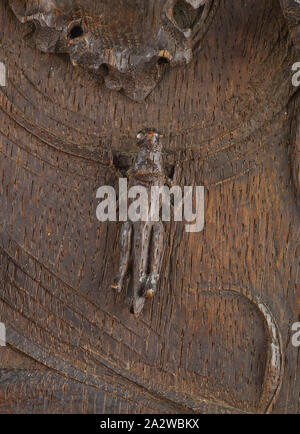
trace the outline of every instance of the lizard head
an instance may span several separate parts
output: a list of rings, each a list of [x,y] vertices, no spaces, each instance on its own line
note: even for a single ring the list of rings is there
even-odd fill
[[[32,22],[35,27],[35,37],[37,46],[42,52],[67,53],[73,65],[83,67],[101,78],[109,89],[123,92],[132,99],[138,101],[144,100],[151,92],[169,68],[189,63],[193,56],[193,49],[202,39],[211,20],[212,13],[218,0],[9,0],[11,8],[21,22]]]
[[[139,153],[138,153],[132,170],[130,171],[129,176],[133,176],[134,180],[147,184],[159,183],[160,179],[162,182],[164,178],[164,171],[162,157],[162,146],[161,139],[162,135],[158,132],[152,129],[146,129],[137,134],[138,146],[140,149]]]
[[[138,145],[139,147],[150,152],[161,152],[162,148],[161,139],[163,136],[162,134],[153,129],[146,129],[142,131],[137,135]]]

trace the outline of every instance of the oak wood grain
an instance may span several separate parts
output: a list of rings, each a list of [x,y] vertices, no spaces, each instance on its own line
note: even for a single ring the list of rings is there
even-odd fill
[[[29,25],[19,23],[5,0],[0,3],[0,61],[4,61],[8,72],[8,83],[0,91],[0,320],[6,324],[9,349],[0,350],[0,412],[30,413],[181,412],[266,412],[267,406],[262,401],[270,358],[271,339],[266,318],[257,304],[263,303],[271,313],[281,337],[282,384],[269,411],[277,413],[299,413],[300,381],[299,350],[291,345],[291,324],[299,320],[300,303],[299,268],[299,166],[297,136],[299,106],[296,89],[291,84],[291,65],[300,60],[280,3],[274,0],[222,0],[201,46],[190,65],[171,69],[144,102],[136,103],[120,93],[111,91],[80,68],[74,68],[65,56],[48,53],[43,55],[36,47]],[[164,162],[178,185],[205,185],[205,230],[200,233],[186,233],[183,224],[171,222],[167,229],[167,237],[158,292],[137,320],[129,314],[122,293],[117,299],[110,286],[119,264],[119,240],[121,223],[98,223],[96,216],[96,189],[102,185],[117,185],[118,176],[132,163],[137,152],[135,135],[147,126],[163,132]]]

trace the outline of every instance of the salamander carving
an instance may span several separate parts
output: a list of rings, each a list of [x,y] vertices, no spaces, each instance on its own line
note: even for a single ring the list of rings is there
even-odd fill
[[[125,222],[121,231],[121,255],[119,272],[112,286],[112,288],[120,292],[129,285],[130,290],[129,295],[129,299],[130,311],[137,317],[142,310],[146,299],[153,297],[157,290],[158,283],[164,244],[164,228],[161,221],[152,221],[150,216],[149,221],[138,221],[134,222],[130,221]],[[138,143],[140,150],[136,158],[133,168],[128,171],[127,175],[129,179],[129,187],[140,186],[145,187],[150,198],[151,186],[163,186],[167,180],[163,170],[162,147],[160,139],[161,135],[153,130],[145,130],[138,135]]]

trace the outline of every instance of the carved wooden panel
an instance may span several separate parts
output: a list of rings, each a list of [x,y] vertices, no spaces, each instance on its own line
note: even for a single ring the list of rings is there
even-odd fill
[[[300,6],[291,0],[144,1],[137,12],[135,1],[37,1],[5,0],[0,3],[0,60],[7,69],[7,85],[0,88],[0,319],[6,326],[8,347],[0,348],[0,412],[161,413],[195,412],[212,413],[268,412],[281,413],[299,412],[299,350],[291,344],[291,325],[299,320],[300,303],[299,288],[299,102],[297,89],[292,84],[292,65],[299,60],[298,25]],[[205,227],[201,233],[187,233],[180,221],[167,224],[158,290],[154,298],[147,301],[138,319],[129,314],[125,294],[111,291],[111,282],[119,267],[121,223],[99,223],[96,218],[96,190],[101,185],[115,186],[137,157],[136,135],[147,127],[162,132],[162,157],[167,176],[178,185],[205,185]]]

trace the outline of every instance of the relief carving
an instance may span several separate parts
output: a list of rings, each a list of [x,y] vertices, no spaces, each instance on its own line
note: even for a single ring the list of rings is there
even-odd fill
[[[75,1],[67,0],[8,0],[12,10],[22,23],[32,23],[35,30],[34,35],[37,46],[42,52],[68,54],[73,65],[83,68],[103,82],[108,89],[120,92],[135,101],[143,101],[152,91],[171,68],[185,65],[191,62],[208,29],[220,0],[143,0],[139,2],[132,0]],[[121,233],[121,256],[119,272],[112,286],[119,292],[130,289],[129,302],[131,311],[137,317],[142,310],[146,300],[154,295],[157,290],[164,245],[164,230],[161,221],[154,224],[124,222]],[[243,289],[230,287],[228,291],[237,292],[254,304],[263,317],[268,335],[268,357],[260,400],[257,406],[259,411],[269,413],[273,411],[283,383],[290,374],[289,363],[283,364],[286,357],[286,332],[283,328],[279,313],[274,314],[274,304],[269,301],[277,291],[270,291],[266,296]],[[162,160],[159,136],[152,129],[139,135],[141,149],[131,171],[127,172],[130,186],[143,185],[164,185],[166,181]],[[147,387],[146,383],[139,383],[139,372],[120,367],[119,361],[107,359],[95,337],[99,331],[93,323],[90,330],[82,328],[81,333],[86,333],[85,339],[92,342],[91,371],[79,370],[75,379],[98,387],[103,375],[94,374],[93,357],[97,354],[102,364],[106,363],[110,370],[136,384]],[[298,193],[300,186],[300,155],[299,104],[297,94],[290,103],[291,132],[290,141],[292,174]],[[280,0],[295,49],[300,49],[300,2],[293,0]],[[37,354],[41,362],[57,370],[58,360],[53,350],[41,357],[38,346],[30,352],[17,333],[13,345],[25,345],[21,349],[30,355]],[[49,286],[48,291],[65,298],[67,304],[71,285],[65,287],[59,279],[56,288],[52,283],[52,276],[44,280]],[[59,364],[64,374],[73,375],[73,348],[69,352],[67,362]],[[264,269],[269,265],[255,260],[261,256],[253,248],[247,256],[241,252],[253,267],[258,264]],[[88,304],[86,295],[75,294],[76,307],[86,305],[94,314],[92,302]],[[145,161],[150,162],[147,153],[154,153],[153,162],[159,162],[155,172],[152,165],[145,167]],[[103,312],[99,309],[99,324],[111,324]],[[211,237],[207,236],[210,251],[218,252],[218,246],[211,247]],[[150,388],[156,394],[165,396],[161,389]],[[243,215],[232,224],[235,229],[243,219]],[[292,259],[286,257],[281,263],[292,264]],[[270,228],[275,220],[270,212]],[[113,309],[115,317],[123,312]],[[245,147],[250,148],[251,142],[245,140]],[[227,189],[220,184],[225,198]],[[283,284],[282,297],[284,299],[286,288]],[[145,369],[151,365],[146,357]],[[120,322],[115,320],[114,333]],[[180,401],[179,397],[171,395],[172,399]],[[280,406],[287,399],[284,394]],[[246,199],[243,207],[249,207]],[[166,301],[164,307],[171,309]],[[93,253],[96,259],[100,252]],[[268,237],[270,249],[272,239]],[[52,334],[48,341],[53,343]],[[281,221],[279,227],[285,227]],[[174,322],[177,328],[177,316]],[[88,250],[88,257],[92,256]]]
[[[207,30],[219,0],[145,0],[141,1],[131,0],[124,2],[117,0],[88,1],[52,0],[10,0],[11,8],[22,23],[31,22],[35,25],[35,37],[37,46],[41,51],[49,53],[67,53],[73,65],[86,69],[103,80],[107,88],[122,92],[132,99],[138,101],[144,100],[156,86],[168,68],[189,63],[193,56],[193,50],[200,42]]]
[[[158,283],[164,244],[164,228],[161,221],[150,221],[125,222],[121,231],[121,257],[119,271],[112,288],[120,292],[130,284],[129,304],[131,313],[138,316],[142,310],[146,299],[152,298],[156,292]],[[133,168],[128,171],[129,187],[136,187],[141,186],[146,188],[149,193],[152,186],[163,186],[167,180],[164,172],[162,154],[162,146],[160,140],[160,134],[152,130],[146,130],[138,134],[138,143],[140,147],[140,151],[137,156]]]

